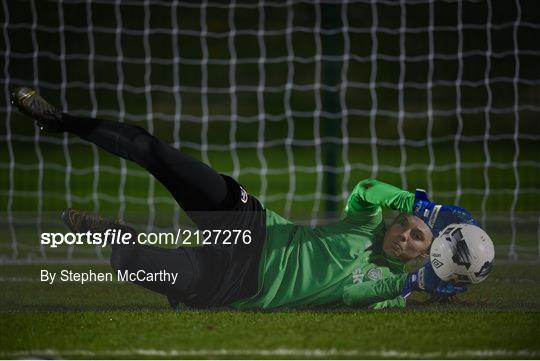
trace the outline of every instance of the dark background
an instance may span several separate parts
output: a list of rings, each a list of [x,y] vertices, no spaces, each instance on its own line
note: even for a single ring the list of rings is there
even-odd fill
[[[237,179],[268,207],[289,218],[312,225],[336,218],[355,182],[370,176],[412,191],[417,187],[427,189],[435,202],[458,203],[472,211],[493,237],[500,258],[538,259],[540,191],[538,187],[539,152],[540,16],[534,1],[478,1],[336,2],[280,1],[256,3],[250,1],[205,3],[156,1],[151,5],[139,1],[105,2],[3,1],[0,45],[1,84],[5,93],[1,103],[0,222],[3,228],[1,257],[11,260],[45,255],[36,245],[38,233],[59,228],[58,211],[71,205],[121,219],[142,229],[169,228],[186,220],[164,189],[139,167],[111,156],[74,137],[37,132],[34,125],[8,105],[10,87],[24,85],[37,87],[46,98],[72,113],[137,123],[161,138]]]

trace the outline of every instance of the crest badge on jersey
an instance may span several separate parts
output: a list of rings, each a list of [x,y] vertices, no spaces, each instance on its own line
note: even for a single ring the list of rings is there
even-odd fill
[[[382,278],[382,269],[378,268],[371,268],[367,273],[367,277],[372,280],[375,281],[376,281]]]
[[[241,192],[241,196],[240,198],[243,203],[247,203],[248,199],[248,194],[245,189],[241,186],[240,187]]]

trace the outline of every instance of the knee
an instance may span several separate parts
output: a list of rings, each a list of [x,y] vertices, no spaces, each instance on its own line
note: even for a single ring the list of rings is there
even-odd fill
[[[134,145],[144,153],[148,153],[152,152],[159,140],[142,128],[140,128],[140,131],[134,134],[129,138],[133,145]]]
[[[160,140],[150,135],[146,136],[140,135],[133,140],[139,150],[134,161],[141,165],[145,168],[149,170],[157,168],[161,166],[163,162],[162,157],[159,150],[162,145]]]
[[[138,263],[139,251],[137,247],[127,246],[122,247],[114,247],[110,259],[110,265],[115,271],[119,271],[132,270],[136,268]]]

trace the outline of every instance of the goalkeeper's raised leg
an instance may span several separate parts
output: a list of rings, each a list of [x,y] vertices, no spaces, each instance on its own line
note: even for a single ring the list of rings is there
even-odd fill
[[[253,295],[257,290],[257,268],[264,238],[264,215],[261,203],[232,178],[217,172],[209,166],[171,146],[150,134],[145,129],[132,124],[71,115],[50,104],[33,89],[24,86],[11,91],[11,101],[20,111],[34,120],[43,132],[68,132],[88,141],[113,154],[136,163],[144,168],[166,187],[179,205],[196,224],[199,228],[208,229],[218,221],[223,222],[225,218],[229,229],[249,229],[254,231],[252,244],[248,246],[221,247],[217,246],[169,249],[143,245],[114,247],[110,263],[114,269],[136,271],[142,269],[152,273],[163,269],[184,275],[180,282],[172,286],[156,284],[140,284],[150,289],[166,295],[172,305],[182,302],[200,306],[215,306],[229,303]],[[117,227],[101,217],[71,210],[63,214],[63,220],[71,228],[76,229],[90,225],[95,228]]]
[[[200,161],[185,154],[174,148],[150,134],[144,128],[126,123],[83,117],[77,117],[63,112],[58,108],[53,106],[42,97],[33,89],[26,87],[20,87],[11,92],[11,102],[23,113],[32,118],[43,131],[50,132],[69,132],[97,145],[108,152],[139,164],[158,179],[169,191],[184,210],[201,211],[226,210],[232,202],[229,188],[234,187],[235,182],[220,174]]]

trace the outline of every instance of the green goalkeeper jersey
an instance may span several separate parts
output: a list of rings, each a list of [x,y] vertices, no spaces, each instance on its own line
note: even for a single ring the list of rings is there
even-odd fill
[[[385,255],[382,249],[385,226],[382,216],[382,208],[389,208],[403,212],[411,213],[413,208],[414,194],[372,179],[366,179],[357,184],[348,198],[343,217],[336,223],[312,228],[312,227],[296,225],[268,209],[266,211],[267,232],[259,266],[258,291],[254,296],[235,302],[230,306],[240,309],[270,309],[280,307],[295,307],[325,305],[330,306],[349,305],[379,308],[391,306],[403,307],[406,301],[400,295],[407,275],[403,262]]]

